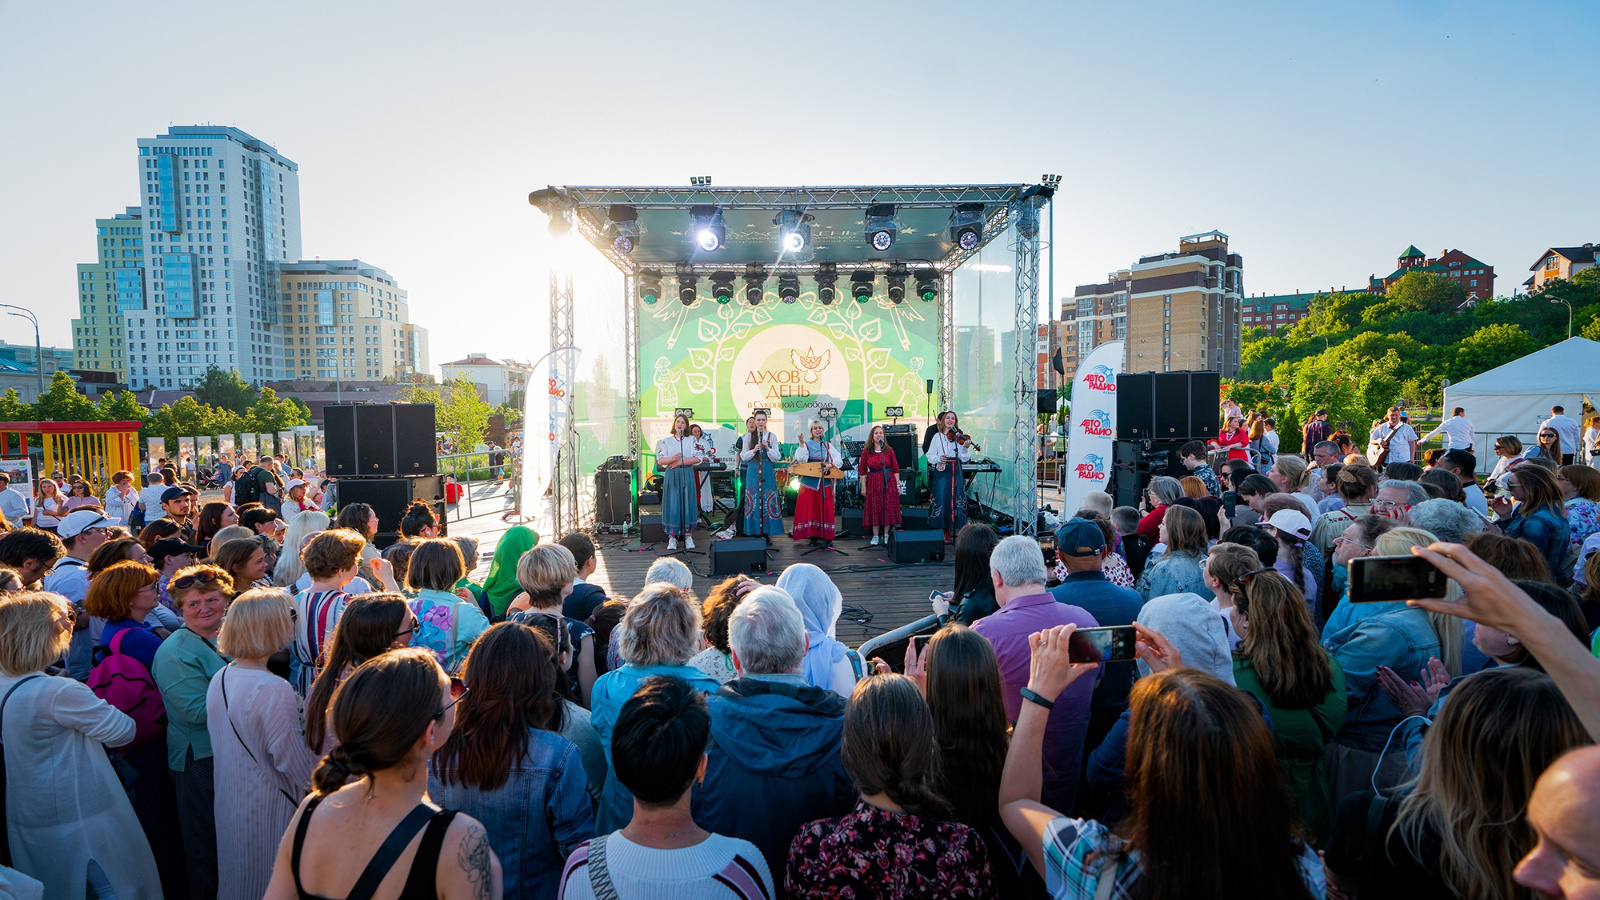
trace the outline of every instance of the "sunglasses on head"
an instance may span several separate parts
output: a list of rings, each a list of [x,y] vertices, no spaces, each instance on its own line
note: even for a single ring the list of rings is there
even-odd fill
[[[220,576],[216,573],[208,570],[176,578],[171,584],[171,588],[181,590],[199,584],[209,585],[217,581]]]

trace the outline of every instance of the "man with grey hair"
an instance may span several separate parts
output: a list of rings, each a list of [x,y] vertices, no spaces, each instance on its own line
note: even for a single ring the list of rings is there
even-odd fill
[[[665,582],[687,591],[693,591],[693,574],[685,563],[675,557],[662,557],[651,564],[647,571],[645,583]]]
[[[1407,515],[1409,525],[1430,532],[1441,542],[1452,543],[1464,543],[1467,537],[1480,532],[1485,528],[1483,519],[1463,504],[1443,498],[1433,498],[1417,504],[1410,509]]]
[[[783,865],[794,837],[805,822],[844,815],[852,809],[857,798],[839,752],[846,701],[832,690],[810,686],[800,669],[809,644],[801,611],[787,592],[771,585],[756,588],[741,600],[729,620],[729,643],[738,677],[708,698],[711,732],[705,781],[693,792],[691,812],[695,823],[708,831],[749,841],[761,849],[770,867]]]
[[[1429,499],[1426,489],[1418,482],[1389,479],[1380,482],[1376,497],[1371,505],[1372,513],[1394,519],[1402,524],[1409,524],[1409,510]]]
[[[1028,637],[1049,628],[1070,624],[1080,628],[1097,627],[1097,620],[1083,608],[1058,602],[1045,588],[1047,574],[1037,540],[1021,535],[1004,538],[995,547],[990,558],[991,579],[1000,608],[971,627],[991,642],[999,663],[1008,718],[1015,722],[1023,702],[1034,702],[1050,710],[1046,728],[1042,802],[1053,809],[1071,809],[1076,795],[1095,679],[1080,678],[1052,702],[1028,690],[1032,652]]]
[[[1113,499],[1111,495],[1103,491],[1092,491],[1085,495],[1082,501],[1082,508],[1092,510],[1109,520],[1113,507]]]

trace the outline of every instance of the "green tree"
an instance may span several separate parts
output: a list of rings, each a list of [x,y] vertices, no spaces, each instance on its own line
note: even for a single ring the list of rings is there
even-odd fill
[[[1384,304],[1397,312],[1414,311],[1437,313],[1453,312],[1467,301],[1467,292],[1460,279],[1454,279],[1435,273],[1413,271],[1406,274],[1389,287],[1385,296]]]
[[[103,393],[96,404],[97,418],[103,421],[144,421],[149,413],[138,403],[134,394],[126,391]]]
[[[255,402],[251,405],[244,422],[259,433],[276,432],[298,425],[308,424],[310,420],[309,412],[304,403],[297,398],[286,400],[278,399],[276,391],[269,387],[265,387],[260,390]]]
[[[218,412],[215,408],[199,403],[193,396],[183,396],[173,403],[164,405],[150,413],[141,432],[142,437],[159,437],[165,439],[170,446],[176,446],[177,438],[185,436],[214,435]]]
[[[1457,378],[1466,378],[1499,366],[1539,349],[1540,345],[1519,325],[1496,324],[1483,327],[1461,341],[1456,347],[1455,360],[1452,371]]]
[[[78,391],[76,384],[67,372],[59,370],[52,375],[47,391],[34,402],[34,411],[39,420],[50,421],[91,421],[97,418],[95,405]]]
[[[483,442],[487,429],[488,418],[495,410],[480,396],[477,384],[462,377],[451,382],[445,387],[442,404],[436,406],[436,417],[439,429],[447,434],[456,448],[463,451],[472,449]]]
[[[258,397],[256,389],[235,370],[224,370],[213,364],[208,366],[204,375],[190,387],[201,404],[217,407],[242,415],[248,412]]]
[[[15,388],[8,388],[0,398],[0,421],[34,421],[34,413],[33,405],[22,402],[18,393]]]

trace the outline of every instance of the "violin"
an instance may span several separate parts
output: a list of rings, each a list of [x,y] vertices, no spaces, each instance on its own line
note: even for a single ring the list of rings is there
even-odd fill
[[[971,436],[957,429],[953,429],[950,433],[950,438],[960,445],[969,446],[974,450],[981,451],[981,447],[974,442]]]

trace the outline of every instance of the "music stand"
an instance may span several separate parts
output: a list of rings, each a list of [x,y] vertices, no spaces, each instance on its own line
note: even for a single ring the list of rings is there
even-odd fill
[[[832,405],[818,407],[817,412],[826,424],[828,436],[826,442],[831,448],[832,440],[832,432],[838,416],[838,409]],[[833,538],[820,545],[801,552],[800,555],[807,556],[817,552],[827,551],[849,556],[849,551],[842,550],[833,546]],[[837,501],[837,485],[832,483],[829,479],[823,479],[827,484],[820,488],[832,492],[832,498]],[[837,518],[837,508],[834,516]],[[824,459],[824,466],[828,465]]]

